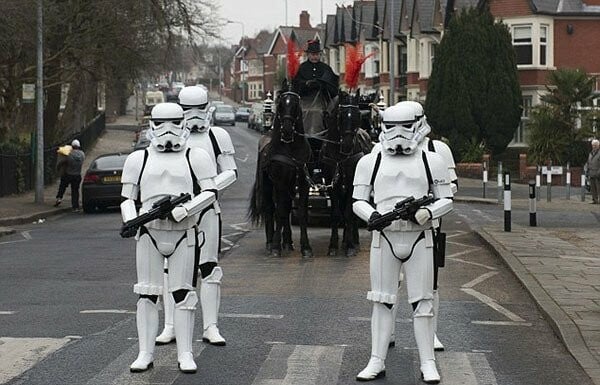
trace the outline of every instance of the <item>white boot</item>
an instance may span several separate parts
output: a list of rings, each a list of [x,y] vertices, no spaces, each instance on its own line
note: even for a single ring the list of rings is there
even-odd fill
[[[433,307],[432,300],[421,300],[418,305],[413,316],[414,332],[420,359],[420,368],[423,381],[429,384],[436,384],[440,382],[440,376],[436,368],[433,344],[433,332],[432,315]]]
[[[203,319],[203,341],[218,346],[226,346],[226,341],[220,334],[219,330],[217,326],[218,313],[220,305],[220,287],[222,275],[222,271],[220,267],[215,267],[210,275],[201,281],[200,299],[201,303]]]
[[[433,319],[432,319],[434,334],[434,351],[444,351],[445,347],[440,341],[437,336],[437,326],[439,306],[439,295],[438,290],[434,290],[433,295]]]
[[[187,294],[183,301],[175,304],[174,319],[174,326],[176,338],[177,353],[177,357],[180,370],[185,373],[195,373],[197,368],[192,351],[192,347],[194,324],[194,317],[196,306],[198,299],[195,291],[191,289]]]
[[[175,341],[175,335],[173,321],[174,304],[174,300],[172,294],[168,290],[168,274],[164,273],[163,293],[164,315],[164,328],[160,335],[156,339],[156,344],[161,345],[168,344]],[[167,263],[169,262],[165,262],[165,268],[167,268]]]
[[[153,356],[155,340],[158,329],[159,318],[158,317],[158,309],[157,305],[147,298],[140,298],[137,303],[137,307],[136,320],[139,344],[139,353],[137,359],[131,364],[130,369],[131,372],[143,372],[153,367]]]
[[[371,324],[372,345],[371,356],[368,364],[356,377],[356,381],[368,381],[383,377],[385,376],[385,360],[387,353],[393,322],[391,309],[388,309],[384,304],[378,303],[374,303]]]

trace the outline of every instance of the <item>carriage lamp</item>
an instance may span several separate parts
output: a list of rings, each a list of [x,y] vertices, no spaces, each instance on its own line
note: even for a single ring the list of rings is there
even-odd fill
[[[273,120],[273,101],[271,97],[271,93],[269,91],[267,94],[267,98],[264,100],[263,105],[263,127],[264,131],[268,131],[271,128]]]

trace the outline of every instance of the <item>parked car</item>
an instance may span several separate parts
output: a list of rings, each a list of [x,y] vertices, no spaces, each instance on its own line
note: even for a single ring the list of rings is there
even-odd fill
[[[250,108],[248,107],[238,107],[236,111],[235,112],[235,120],[238,121],[243,122],[247,122],[250,112]]]
[[[93,160],[84,176],[82,186],[82,200],[83,212],[88,213],[94,212],[97,209],[104,209],[108,207],[118,206],[122,202],[121,191],[122,187],[121,182],[121,178],[124,164],[128,154],[126,153],[115,153],[102,155]]]
[[[143,129],[145,130],[141,130],[136,136],[136,139],[133,145],[133,151],[137,150],[144,149],[150,145],[150,141],[147,137],[147,129]]]
[[[233,126],[235,125],[235,115],[233,107],[229,105],[221,104],[217,104],[214,113],[214,124],[216,125],[225,124],[229,124]]]
[[[155,105],[166,101],[163,92],[161,91],[148,91],[145,96],[144,115],[150,115],[152,109]]]
[[[255,103],[251,105],[248,121],[248,128],[253,129],[258,131],[262,131],[262,125],[263,107],[263,103]]]

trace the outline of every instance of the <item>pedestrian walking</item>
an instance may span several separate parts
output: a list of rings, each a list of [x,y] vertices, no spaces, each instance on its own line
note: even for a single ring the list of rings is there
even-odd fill
[[[57,207],[61,204],[64,193],[69,184],[71,188],[71,198],[72,210],[76,212],[80,211],[79,200],[79,188],[82,180],[81,175],[83,163],[85,159],[85,153],[81,150],[79,141],[76,139],[71,142],[71,149],[66,156],[60,156],[57,164],[57,168],[61,177],[59,188],[56,196],[56,200],[54,206]]]
[[[586,164],[587,174],[588,179],[590,184],[592,197],[592,204],[599,204],[600,182],[600,141],[596,139],[591,141],[592,149],[589,154],[588,159]]]

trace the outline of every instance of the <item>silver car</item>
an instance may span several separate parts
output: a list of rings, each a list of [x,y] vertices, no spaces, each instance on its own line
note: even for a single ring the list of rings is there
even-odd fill
[[[224,105],[217,105],[213,115],[214,117],[213,121],[215,125],[229,124],[233,126],[235,125],[235,112],[233,106],[222,104]]]

